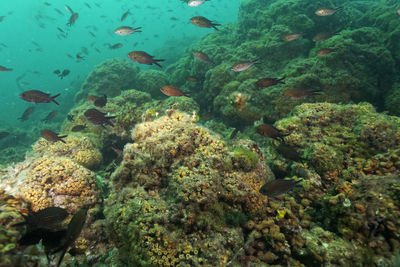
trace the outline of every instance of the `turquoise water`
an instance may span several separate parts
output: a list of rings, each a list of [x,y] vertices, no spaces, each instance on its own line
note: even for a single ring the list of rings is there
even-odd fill
[[[61,93],[59,100],[61,106],[56,108],[66,111],[73,105],[73,96],[80,87],[86,77],[96,65],[107,59],[117,57],[127,58],[126,54],[133,50],[144,50],[153,55],[158,51],[168,51],[177,59],[184,52],[188,45],[198,40],[212,30],[193,27],[189,21],[191,17],[201,14],[221,24],[225,24],[236,20],[239,5],[239,1],[232,1],[226,2],[222,0],[215,1],[193,8],[178,0],[129,1],[36,1],[15,0],[15,1],[0,1],[0,16],[6,16],[0,24],[1,43],[8,47],[0,46],[1,60],[0,64],[14,70],[0,74],[0,113],[11,115],[0,118],[1,127],[10,127],[16,125],[23,127],[17,120],[26,108],[32,105],[17,98],[22,90],[36,89],[52,94]],[[142,27],[143,32],[125,36],[118,36],[112,32],[120,26]],[[65,5],[70,6],[73,11],[79,13],[79,19],[70,27],[66,25],[71,14],[66,10]],[[56,69],[68,69],[72,72],[62,80],[52,72]],[[43,106],[39,105],[36,111],[42,111],[41,117],[50,109],[57,107],[47,105]],[[123,43],[123,48],[110,50],[106,44]],[[121,17],[128,9],[132,13],[121,23]],[[61,32],[56,27],[60,28],[67,34],[66,38],[57,39]],[[75,57],[78,53],[86,58],[78,63]],[[31,120],[24,122],[24,126],[29,125],[36,116],[32,114]],[[171,58],[170,55],[156,54],[160,58]],[[82,53],[82,46],[88,50],[88,54]],[[15,83],[18,77],[22,77],[19,82],[20,86]],[[62,14],[57,13],[55,9],[61,10]],[[89,32],[95,33],[95,37],[91,36]],[[74,58],[69,58],[66,54],[70,54]],[[173,62],[169,61],[164,66]]]

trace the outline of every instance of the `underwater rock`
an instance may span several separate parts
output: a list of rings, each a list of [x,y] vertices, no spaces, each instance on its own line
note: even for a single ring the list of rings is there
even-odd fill
[[[135,88],[136,88],[141,91],[148,93],[153,97],[151,98],[160,99],[165,98],[162,96],[164,96],[160,90],[162,87],[169,84],[169,80],[167,75],[164,72],[156,70],[143,70],[145,71],[140,71],[137,76],[135,83]]]
[[[126,59],[115,58],[107,60],[96,66],[94,70],[89,74],[80,90],[75,97],[75,102],[83,101],[89,95],[113,97],[120,95],[122,91],[132,88],[135,88],[136,77],[139,72],[139,68],[134,66]]]

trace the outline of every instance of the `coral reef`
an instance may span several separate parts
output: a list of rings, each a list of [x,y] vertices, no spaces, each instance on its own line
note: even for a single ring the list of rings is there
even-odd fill
[[[130,264],[138,264],[142,266],[163,266],[184,264],[199,265],[216,264],[223,267],[243,243],[245,236],[237,223],[227,224],[234,213],[261,213],[265,208],[266,198],[257,191],[270,176],[270,172],[256,153],[251,152],[252,163],[244,171],[238,163],[234,169],[234,157],[221,140],[210,132],[194,123],[197,118],[177,111],[171,115],[137,125],[131,135],[135,143],[126,145],[124,151],[124,159],[121,165],[112,176],[113,186],[105,212],[110,229],[110,235],[119,247],[122,257]]]
[[[85,98],[89,95],[101,96],[106,95],[109,97],[114,97],[119,95],[124,90],[135,87],[135,83],[136,77],[140,68],[133,66],[127,59],[115,58],[114,59],[110,59],[96,66],[86,79],[80,90],[75,97],[75,102],[79,102],[86,99]]]

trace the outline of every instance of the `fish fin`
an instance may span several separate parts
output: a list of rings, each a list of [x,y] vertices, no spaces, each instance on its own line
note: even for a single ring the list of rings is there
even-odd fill
[[[183,94],[183,96],[188,97],[190,98],[190,96],[191,98],[190,93],[182,92]]]
[[[60,104],[54,99],[56,98],[61,95],[59,94],[61,93],[58,94],[51,97],[51,101],[52,101],[58,105]]]
[[[60,266],[64,256],[67,251],[67,249],[64,249],[61,254],[57,264],[57,267],[59,267]]]
[[[164,59],[153,59],[153,63],[161,68],[163,67],[159,64],[158,63],[158,62],[165,61]]]
[[[221,26],[221,24],[213,23],[210,25],[216,30],[220,30],[215,26]]]
[[[343,10],[343,7],[339,7],[334,10],[339,11]]]
[[[66,136],[68,135],[64,135],[62,136],[58,136],[59,140],[60,141],[64,143],[66,143],[62,138],[68,137]]]
[[[143,27],[138,27],[133,29],[135,30],[133,31],[138,32],[142,32],[140,29]]]
[[[115,116],[108,116],[110,117],[106,117],[107,121],[107,124],[113,127],[116,126],[109,120],[117,117]]]
[[[286,77],[285,76],[279,79],[277,79],[277,82],[281,84],[285,84],[284,80]]]

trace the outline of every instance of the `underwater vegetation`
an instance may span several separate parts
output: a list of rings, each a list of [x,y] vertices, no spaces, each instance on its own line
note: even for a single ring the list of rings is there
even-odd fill
[[[74,105],[62,123],[51,121],[53,115],[47,112],[46,127],[26,136],[15,129],[0,129],[0,194],[0,265],[46,266],[49,259],[61,266],[350,266],[398,266],[400,246],[400,67],[399,41],[400,15],[391,1],[358,1],[242,0],[237,22],[224,25],[203,16],[188,18],[187,22],[211,33],[188,47],[181,57],[168,65],[158,53],[132,51],[123,58],[111,58],[94,67],[76,93]],[[34,103],[56,106],[56,95],[30,90],[20,97]],[[125,26],[115,29],[113,34],[126,36],[146,29]],[[220,3],[215,0],[188,0],[182,4],[194,7]],[[32,151],[26,154],[18,150],[33,140]],[[79,17],[68,6],[71,27]],[[20,120],[26,120],[34,110],[27,107]],[[44,227],[40,216],[50,213]],[[121,16],[121,22],[132,13],[128,10]],[[22,142],[13,143],[20,135]]]

